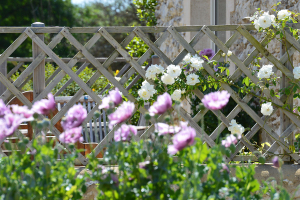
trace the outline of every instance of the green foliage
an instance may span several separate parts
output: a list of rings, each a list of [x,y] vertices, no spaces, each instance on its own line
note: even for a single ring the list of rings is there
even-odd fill
[[[41,140],[36,140],[32,143],[31,150],[26,148],[26,144],[28,144],[28,140],[26,139],[17,144],[20,151],[14,151],[10,156],[1,158],[0,171],[0,199],[14,199],[18,200],[37,199],[65,199],[63,200],[72,199],[81,199],[82,195],[86,190],[85,181],[83,178],[76,178],[76,170],[74,164],[75,154],[67,156],[63,160],[59,161],[57,159],[59,154],[57,149],[53,149],[53,141],[45,144],[42,144]],[[5,145],[10,149],[10,142]]]
[[[232,152],[224,147],[216,146],[209,148],[199,138],[194,145],[185,148],[178,153],[176,157],[169,156],[167,152],[167,144],[171,136],[160,136],[153,134],[149,140],[142,140],[138,142],[115,142],[110,145],[105,153],[103,161],[106,163],[117,164],[119,173],[111,168],[104,168],[94,156],[90,157],[90,163],[87,167],[91,170],[99,168],[91,174],[87,174],[88,178],[98,182],[98,188],[99,192],[98,199],[204,199],[226,199],[231,197],[233,199],[262,199],[262,195],[270,190],[263,188],[261,191],[259,182],[254,178],[255,170],[255,165],[248,164],[237,166],[233,165],[227,166],[230,171],[235,171],[235,175],[231,172],[227,171],[225,167],[225,155]],[[235,150],[233,145],[233,151]]]
[[[133,2],[137,8],[137,14],[139,18],[141,21],[145,21],[147,24],[147,26],[155,26],[157,21],[156,17],[155,16],[155,8],[157,5],[157,0],[134,0]]]
[[[91,88],[98,93],[106,87],[106,86],[109,82],[108,81],[104,76],[100,76],[96,81]],[[73,81],[60,95],[61,96],[73,96],[80,88],[77,83]],[[94,75],[95,71],[93,68],[86,67],[82,72],[78,75],[80,79],[86,82]],[[46,81],[58,68],[59,67],[53,65],[49,63],[48,62],[45,66],[45,75]],[[52,91],[54,95],[70,78],[70,75],[66,75],[54,88]],[[23,91],[29,91],[33,90],[33,84],[32,80],[28,81],[23,87]],[[12,80],[14,81],[20,76],[20,72],[18,70],[16,73],[11,76]],[[72,69],[73,73],[77,71],[77,67],[75,65]],[[22,66],[26,69],[29,66],[27,65]]]

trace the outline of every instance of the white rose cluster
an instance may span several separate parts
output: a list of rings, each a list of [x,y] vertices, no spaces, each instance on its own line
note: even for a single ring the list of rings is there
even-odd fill
[[[258,78],[271,78],[269,77],[275,73],[272,71],[273,65],[263,65],[261,69],[259,70],[258,75],[257,73]]]
[[[296,67],[293,69],[294,78],[296,79],[299,79],[300,77],[300,66]]]
[[[232,119],[231,122],[230,124],[229,122],[230,127],[229,125],[228,129],[231,133],[232,134],[237,134],[239,138],[240,136],[241,138],[242,133],[246,130],[245,129],[242,125],[238,124],[237,124],[236,120]]]
[[[193,56],[192,57],[190,53],[189,53],[184,57],[183,62],[183,64],[190,64],[190,66],[194,69],[199,70],[203,68],[203,66],[204,60],[196,54]]]
[[[164,74],[161,78],[162,82],[167,85],[172,85],[175,81],[176,78],[181,74],[182,70],[180,66],[178,65],[169,65],[167,68],[166,73],[164,73]]]
[[[278,12],[277,16],[279,20],[281,20],[286,19],[286,18],[291,16],[291,12],[287,10],[282,10]]]
[[[274,110],[272,105],[271,102],[267,102],[269,103],[265,103],[261,105],[261,112],[263,115],[267,115],[270,116],[272,114],[273,110]]]
[[[140,90],[138,90],[138,93],[141,98],[145,100],[149,100],[153,95],[154,94],[157,92],[154,88],[154,85],[149,84],[147,81],[144,81],[142,84],[142,86]]]
[[[154,80],[157,76],[159,74],[163,73],[164,69],[161,65],[154,64],[154,65],[149,66],[149,67],[146,72],[145,77],[146,75],[146,78]]]
[[[260,17],[258,14],[256,14],[249,19],[255,23],[252,24],[254,24],[256,29],[257,29],[258,31],[261,26],[264,30],[265,29],[271,26],[272,24],[275,25],[275,17],[274,15],[270,15],[269,12],[264,12],[263,11],[259,12],[260,14],[263,13]]]

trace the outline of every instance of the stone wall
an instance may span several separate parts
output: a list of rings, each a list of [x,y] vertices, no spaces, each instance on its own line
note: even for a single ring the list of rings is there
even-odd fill
[[[157,26],[182,26],[183,24],[183,0],[158,0],[157,3],[158,3],[155,14],[157,19]],[[161,45],[160,49],[172,60],[178,55],[183,48],[182,48],[178,42],[171,37],[170,37],[166,39],[166,41]],[[159,37],[159,35],[156,36]]]

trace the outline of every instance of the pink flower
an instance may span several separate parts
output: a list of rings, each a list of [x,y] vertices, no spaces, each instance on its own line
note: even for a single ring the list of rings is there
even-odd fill
[[[162,135],[171,134],[169,133],[173,134],[178,132],[182,129],[183,129],[187,128],[188,122],[185,122],[181,121],[180,123],[180,127],[176,126],[169,125],[164,123],[156,123],[155,126],[155,131],[158,132],[158,135]]]
[[[212,92],[204,96],[203,100],[202,98],[202,103],[203,103],[205,107],[211,110],[218,110],[222,108],[228,103],[230,96],[230,95],[227,91],[223,90],[223,91]]]
[[[46,115],[50,114],[51,112],[55,110],[56,106],[55,100],[52,94],[50,92],[48,95],[48,101],[47,99],[43,99],[34,103],[32,109],[33,112],[36,113]]]
[[[116,141],[129,141],[131,138],[132,133],[133,135],[137,135],[137,130],[135,126],[123,124],[122,125],[116,132],[115,130],[114,139]]]
[[[115,125],[119,123],[123,122],[130,118],[133,112],[135,107],[134,103],[130,102],[123,102],[115,111],[115,112],[109,115],[108,116],[109,120],[110,120],[109,124],[109,128],[112,129],[114,125]]]
[[[28,120],[26,121],[32,121],[34,120],[33,116],[34,112],[32,110],[28,109],[28,107],[27,106],[11,105],[10,107],[12,108],[12,112],[15,114],[24,115],[22,116]]]
[[[222,169],[220,170],[221,172],[228,171],[226,172],[230,173],[228,166],[226,164],[222,163]]]
[[[191,127],[187,127],[183,129],[173,137],[173,145],[169,145],[168,148],[168,152],[170,155],[174,155],[175,154],[179,151],[186,147],[186,146],[191,145],[194,143],[194,140],[196,136],[196,131]]]
[[[75,128],[69,129],[65,131],[61,134],[59,136],[59,140],[63,143],[76,143],[78,141],[82,143],[84,140],[81,134],[82,130],[82,127],[80,126]]]
[[[78,104],[79,105],[74,105],[68,112],[66,117],[61,123],[62,127],[63,125],[64,130],[71,129],[80,126],[87,116],[87,112],[85,108],[82,105]]]
[[[222,140],[222,145],[226,147],[227,148],[228,146],[229,148],[231,144],[235,144],[233,145],[237,144],[237,140],[238,141],[236,137],[232,134],[230,135],[224,140]]]
[[[99,107],[99,109],[104,109],[102,108],[109,109],[110,107],[110,103],[113,103],[115,107],[116,106],[119,105],[123,101],[121,93],[120,93],[118,88],[115,88],[115,90],[110,91],[108,96],[103,98],[102,101],[102,103]]]
[[[10,109],[6,106],[2,99],[0,99],[0,117],[2,117],[6,114],[11,113]]]
[[[149,113],[152,117],[153,116],[156,114],[162,114],[168,110],[168,109],[172,107],[172,101],[171,97],[168,93],[164,93],[163,95],[158,96],[157,100],[149,109]]]
[[[139,168],[144,169],[145,169],[148,164],[150,164],[150,161],[143,161],[145,162],[140,162],[139,164]]]
[[[0,140],[2,140],[9,136],[11,136],[23,121],[23,116],[19,115],[11,114],[13,113],[8,113],[2,118],[0,118]]]

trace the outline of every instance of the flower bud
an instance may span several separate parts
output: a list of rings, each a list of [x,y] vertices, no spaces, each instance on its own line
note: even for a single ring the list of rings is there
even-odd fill
[[[222,56],[225,57],[227,55],[224,53],[222,53]]]
[[[97,118],[99,118],[101,114],[99,111],[95,111],[94,116]]]

